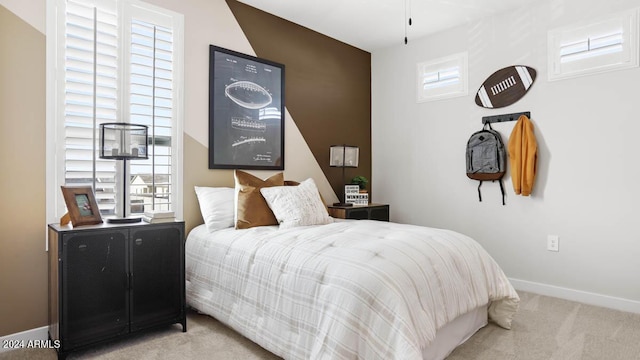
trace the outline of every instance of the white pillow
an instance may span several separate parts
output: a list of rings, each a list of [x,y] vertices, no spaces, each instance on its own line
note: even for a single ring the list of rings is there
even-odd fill
[[[260,191],[277,219],[282,229],[291,228],[299,226],[318,225],[327,224],[333,222],[333,219],[329,216],[326,208],[322,201],[314,180],[310,178],[300,183],[298,186],[278,186],[261,188]]]
[[[199,203],[202,216],[209,232],[234,226],[234,213],[235,215],[234,198],[235,192],[234,188],[224,187],[204,187],[194,186]]]

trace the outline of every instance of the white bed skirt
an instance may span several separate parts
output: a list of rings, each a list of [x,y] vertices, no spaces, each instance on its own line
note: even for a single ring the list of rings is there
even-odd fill
[[[487,310],[487,306],[483,306],[458,317],[437,331],[435,340],[427,348],[423,350],[423,360],[440,360],[444,359],[457,347],[465,342],[474,334],[488,323]]]

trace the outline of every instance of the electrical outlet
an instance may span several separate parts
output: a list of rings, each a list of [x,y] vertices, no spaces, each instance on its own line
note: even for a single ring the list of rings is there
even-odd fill
[[[559,236],[557,235],[548,235],[547,238],[547,250],[550,251],[558,252],[559,250]]]

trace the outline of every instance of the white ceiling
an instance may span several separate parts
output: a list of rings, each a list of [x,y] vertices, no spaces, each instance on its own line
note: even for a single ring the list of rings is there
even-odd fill
[[[407,27],[408,40],[415,39],[494,14],[515,8],[536,0],[238,0],[241,2],[308,28],[369,52],[380,48],[403,43],[405,34],[405,15],[411,14],[412,26]]]

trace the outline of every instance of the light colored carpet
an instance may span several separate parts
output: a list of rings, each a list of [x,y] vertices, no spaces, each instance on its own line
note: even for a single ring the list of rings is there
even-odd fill
[[[464,344],[456,349],[446,360],[635,360],[640,360],[640,314],[632,314],[519,291],[522,300],[519,311],[514,320],[513,329],[508,331],[491,324],[479,331]],[[73,353],[67,359],[133,359],[137,360],[176,359],[202,359],[227,360],[280,359],[212,318],[189,311],[187,333],[182,333],[179,325],[101,346],[83,352]],[[23,349],[0,354],[0,360],[18,359],[41,360],[54,360],[57,356],[53,350],[37,349]]]

